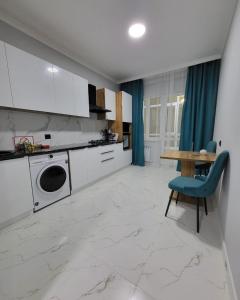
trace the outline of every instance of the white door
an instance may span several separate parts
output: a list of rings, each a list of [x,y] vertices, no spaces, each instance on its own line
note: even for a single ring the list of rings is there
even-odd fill
[[[132,122],[132,97],[131,95],[127,93],[122,91],[122,116],[123,122],[133,123]]]
[[[105,88],[105,108],[111,110],[111,112],[106,113],[106,119],[109,120],[116,120],[116,94],[115,92]]]
[[[58,113],[64,114],[75,115],[76,113],[74,94],[73,74],[63,69],[56,66],[54,66],[54,71],[53,75],[54,79],[55,103],[55,111]]]
[[[8,71],[7,62],[6,56],[4,43],[1,40],[0,43],[0,106],[11,107],[13,106],[11,91],[9,77]]]
[[[13,103],[14,107],[18,108],[34,110],[38,111],[55,112],[54,99],[53,70],[53,65],[39,58],[25,52],[10,45],[6,44],[6,49],[9,71],[11,85],[13,97]]]
[[[89,106],[88,87],[88,81],[85,79],[80,77],[80,76],[73,74],[74,93],[75,109],[75,115],[85,117],[89,117]]]

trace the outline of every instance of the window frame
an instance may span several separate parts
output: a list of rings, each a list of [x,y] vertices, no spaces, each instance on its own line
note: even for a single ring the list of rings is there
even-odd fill
[[[158,96],[160,97],[148,97],[144,99],[143,113],[143,117],[145,122],[144,123],[144,140],[149,142],[158,141],[163,141],[164,149],[174,150],[178,149],[179,142],[180,136],[180,132],[178,132],[178,128],[179,108],[181,104],[182,106],[185,100],[184,94],[176,94],[170,95],[164,97]],[[159,123],[160,125],[160,134],[155,134],[157,135],[150,134],[150,107],[160,107]],[[166,132],[167,126],[167,107],[172,106],[176,107],[175,108],[174,117],[174,132]],[[160,98],[160,104],[154,104],[150,105],[150,100],[155,98]],[[169,142],[173,140],[175,145],[172,147],[166,147],[165,144],[167,140]],[[177,97],[176,102],[168,102],[169,97]],[[144,117],[144,116],[146,113],[146,121]]]

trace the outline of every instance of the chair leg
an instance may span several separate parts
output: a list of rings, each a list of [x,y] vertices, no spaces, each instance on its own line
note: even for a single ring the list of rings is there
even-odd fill
[[[207,204],[206,197],[204,197],[204,202],[205,210],[205,214],[208,215],[208,211]]]
[[[201,199],[197,198],[197,233],[199,233],[199,200]]]
[[[165,214],[165,218],[166,217],[169,209],[172,198],[174,191],[175,190],[172,190],[170,195],[169,200]]]
[[[177,192],[176,205],[178,203],[179,197],[179,192]]]

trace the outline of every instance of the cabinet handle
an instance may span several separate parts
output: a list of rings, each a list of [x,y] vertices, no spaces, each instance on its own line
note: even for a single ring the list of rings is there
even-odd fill
[[[101,152],[101,156],[102,155],[109,153],[113,153],[114,151],[115,150],[111,150],[109,151]]]
[[[114,157],[112,157],[101,161],[101,163],[114,159]]]

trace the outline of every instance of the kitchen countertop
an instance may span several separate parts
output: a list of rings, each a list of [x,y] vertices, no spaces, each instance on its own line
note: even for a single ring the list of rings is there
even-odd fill
[[[16,152],[12,151],[10,154],[0,155],[0,161],[13,159],[20,158],[27,156],[31,156],[43,154],[53,153],[71,150],[75,150],[79,149],[90,148],[101,146],[111,145],[113,144],[120,143],[122,142],[106,142],[106,144],[98,145],[93,145],[89,143],[80,143],[72,144],[57,146],[53,146],[47,149],[40,149],[36,150],[33,152]]]

